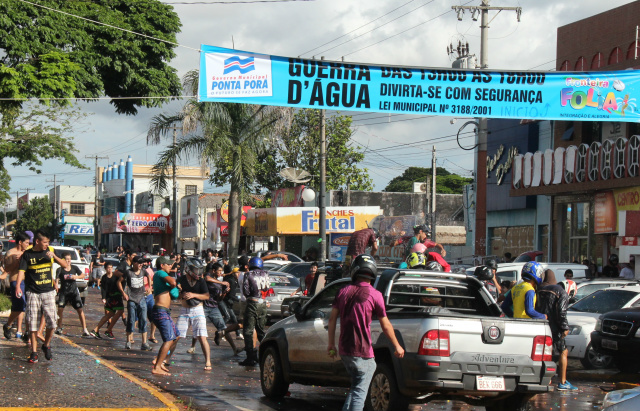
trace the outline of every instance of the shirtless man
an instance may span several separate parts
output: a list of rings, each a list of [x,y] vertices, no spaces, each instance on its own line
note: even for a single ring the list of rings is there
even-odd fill
[[[10,292],[12,305],[10,315],[6,323],[3,327],[3,331],[5,338],[9,339],[12,337],[11,332],[11,326],[15,320],[17,323],[17,329],[16,338],[23,338],[22,324],[25,314],[26,305],[24,281],[21,286],[22,290],[22,294],[21,298],[16,298],[16,284],[18,277],[19,265],[20,259],[23,253],[30,245],[30,237],[24,233],[17,233],[15,237],[16,242],[16,246],[7,252],[5,259],[5,270],[10,278]]]

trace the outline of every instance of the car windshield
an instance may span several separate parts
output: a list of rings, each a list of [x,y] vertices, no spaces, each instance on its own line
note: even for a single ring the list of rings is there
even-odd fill
[[[569,310],[574,311],[603,314],[604,313],[622,308],[622,307],[639,294],[637,292],[626,290],[601,290],[603,291],[598,291],[582,299],[569,308]]]

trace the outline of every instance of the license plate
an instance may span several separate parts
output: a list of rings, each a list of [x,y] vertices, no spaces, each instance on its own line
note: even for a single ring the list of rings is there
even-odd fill
[[[615,350],[619,350],[618,349],[617,341],[605,339],[604,340],[603,338],[601,343],[603,348]]]
[[[506,390],[505,386],[504,377],[496,376],[476,376],[477,389],[483,391],[504,391]]]

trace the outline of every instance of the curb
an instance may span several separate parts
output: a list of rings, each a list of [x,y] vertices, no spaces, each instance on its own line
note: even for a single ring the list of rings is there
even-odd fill
[[[619,372],[614,371],[605,373],[601,372],[592,372],[586,371],[579,370],[581,371],[567,371],[567,378],[572,380],[585,381],[608,382],[635,381],[640,383],[640,375],[636,374]]]

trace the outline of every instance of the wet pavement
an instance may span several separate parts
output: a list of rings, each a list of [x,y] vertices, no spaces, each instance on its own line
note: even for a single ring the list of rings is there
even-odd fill
[[[0,341],[0,408],[13,407],[55,407],[88,408],[101,407],[120,408],[137,408],[150,407],[167,409],[167,406],[143,387],[120,375],[103,364],[101,360],[91,356],[81,350],[57,338],[52,343],[53,361],[47,361],[41,351],[39,355],[39,362],[33,365],[27,361],[30,350],[20,341],[15,340],[8,341],[2,337]]]
[[[264,397],[260,388],[259,367],[241,367],[236,363],[244,358],[244,352],[235,358],[231,349],[224,339],[218,347],[213,342],[214,328],[209,325],[210,342],[213,371],[204,371],[204,358],[200,346],[196,345],[196,354],[190,354],[186,352],[190,345],[190,339],[181,339],[170,366],[172,376],[167,377],[151,375],[151,363],[160,344],[152,344],[154,351],[150,352],[140,351],[140,335],[134,332],[135,342],[132,350],[124,350],[125,328],[121,320],[114,330],[116,340],[100,340],[78,337],[81,331],[74,311],[69,306],[65,311],[63,326],[68,337],[78,345],[96,354],[141,379],[169,392],[194,409],[201,410],[254,410],[258,411],[285,410],[299,410],[312,411],[341,409],[347,390],[342,388],[337,388],[291,384],[290,395],[280,402],[274,402]],[[621,378],[630,383],[639,376],[616,377],[615,370],[593,373],[582,371],[578,362],[570,361],[569,380],[581,389],[577,392],[554,392],[535,396],[531,403],[533,410],[559,411],[600,410],[605,393],[602,388],[609,390],[613,389],[613,383]],[[484,407],[471,406],[458,401],[435,401],[428,404],[412,406],[412,410],[442,410],[483,411]],[[86,311],[88,326],[91,330],[103,313],[98,289],[90,289]],[[174,319],[179,314],[180,307],[176,305],[173,313]],[[243,346],[242,340],[236,340],[237,345]],[[123,393],[122,389],[111,392]],[[57,340],[56,347],[63,344]]]

